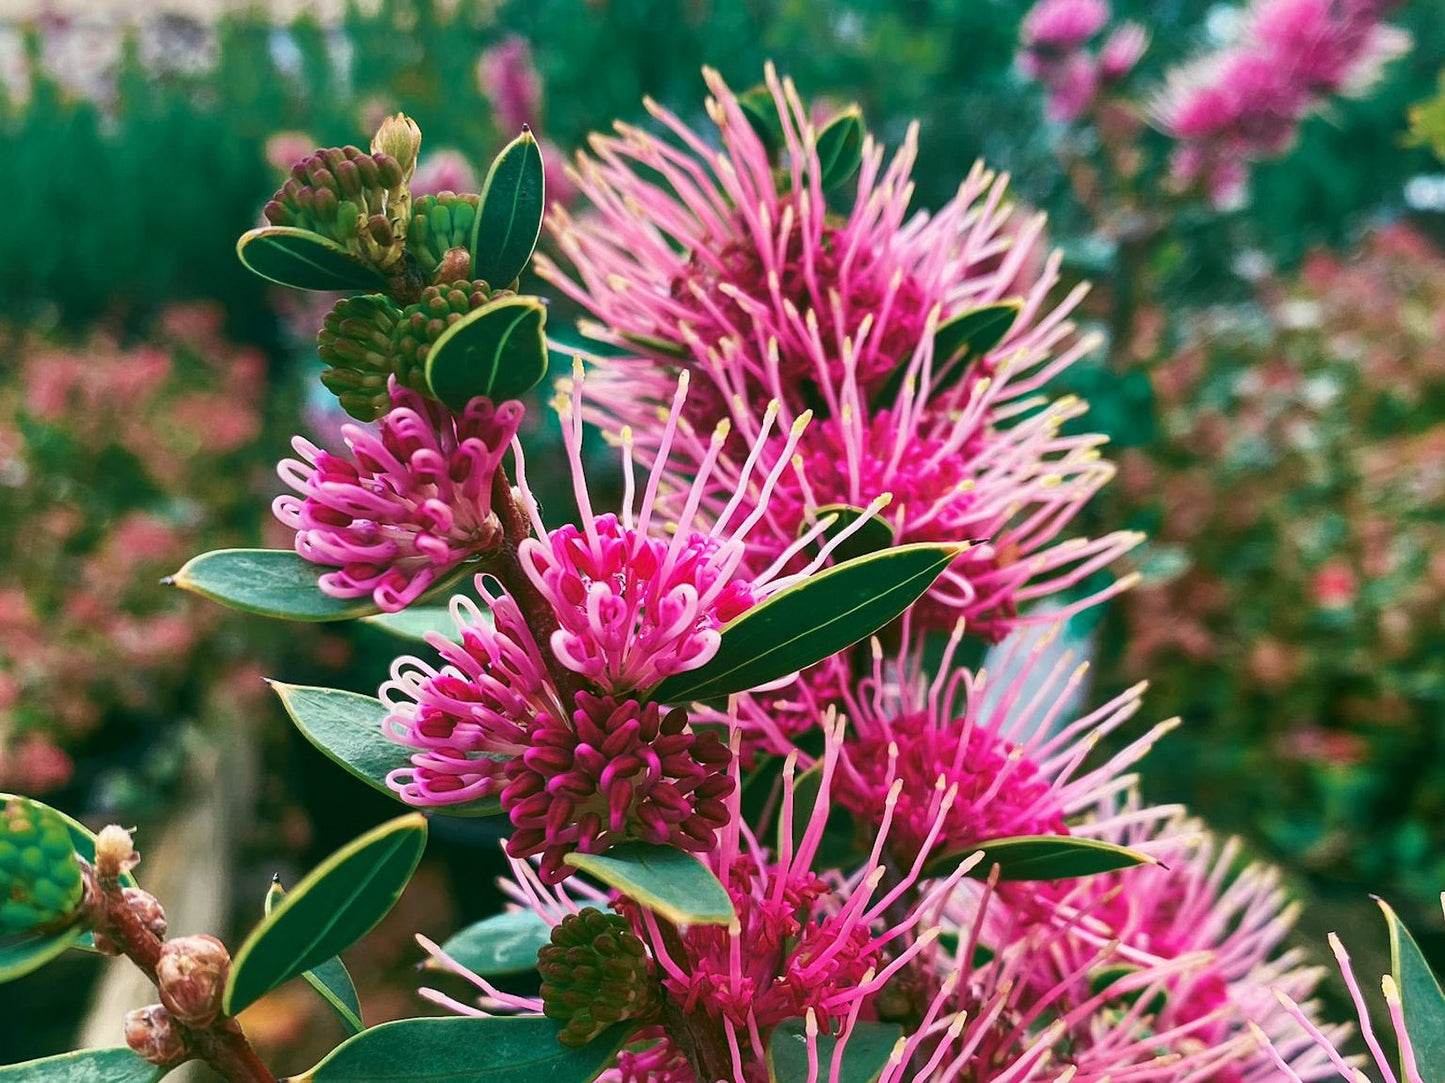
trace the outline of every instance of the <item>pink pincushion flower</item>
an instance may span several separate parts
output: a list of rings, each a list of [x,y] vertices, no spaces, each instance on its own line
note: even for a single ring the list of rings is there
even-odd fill
[[[916,132],[885,167],[883,150],[867,140],[850,213],[830,214],[818,183],[817,130],[793,87],[767,74],[784,132],[778,169],[727,87],[709,71],[710,111],[723,145],[715,150],[671,114],[651,105],[670,141],[623,125],[617,138],[594,137],[596,160],[580,159],[577,178],[593,210],[577,220],[560,213],[552,220],[573,275],[540,257],[542,272],[602,322],[588,332],[633,352],[600,359],[592,418],[606,429],[635,431],[639,457],[656,461],[655,416],[666,407],[679,368],[693,374],[695,390],[671,454],[671,476],[686,489],[712,446],[704,436],[719,415],[733,423],[733,438],[716,459],[702,509],[711,515],[738,494],[741,453],[757,446],[766,404],[774,403],[785,422],[813,409],[821,418],[797,444],[800,466],[783,474],[768,515],[749,539],[749,568],[769,568],[827,504],[867,505],[891,497],[888,516],[899,543],[950,536],[989,541],[964,556],[934,587],[924,608],[945,629],[963,612],[982,635],[999,636],[1016,622],[1022,604],[1076,582],[1137,542],[1129,533],[1080,544],[1056,540],[1080,507],[1112,474],[1091,436],[1060,436],[1059,427],[1082,408],[1076,400],[1045,403],[1035,396],[1049,379],[1092,347],[1065,319],[1082,290],[1051,310],[1048,295],[1058,279],[1058,256],[1048,259],[1021,299],[1011,296],[1021,269],[1037,265],[1042,218],[1013,227],[1002,181],[979,167],[938,214],[908,217]],[[1017,304],[1014,325],[995,348],[969,361],[933,356],[933,335],[940,323],[982,306]],[[781,461],[782,429],[763,461]]]
[[[1026,15],[1021,28],[1021,39],[1026,48],[1047,50],[1062,54],[1077,50],[1105,26],[1111,15],[1109,4],[1104,0],[1039,0]]]
[[[282,524],[296,531],[296,552],[311,562],[337,569],[318,578],[322,590],[338,598],[371,597],[383,611],[400,611],[467,561],[493,549],[501,540],[501,527],[492,508],[493,480],[524,413],[520,402],[508,402],[495,406],[485,398],[474,399],[460,415],[392,382],[393,409],[371,430],[355,424],[341,427],[350,456],[332,455],[298,436],[292,442],[302,460],[286,459],[278,467],[279,476],[302,495],[280,495],[272,506]]]

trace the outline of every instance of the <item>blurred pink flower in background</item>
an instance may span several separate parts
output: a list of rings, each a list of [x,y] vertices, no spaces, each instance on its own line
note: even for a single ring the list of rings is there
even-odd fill
[[[483,52],[477,63],[477,81],[482,95],[492,104],[496,126],[509,137],[525,125],[538,126],[542,104],[542,83],[533,61],[530,44],[523,37],[511,35]]]
[[[475,170],[470,162],[461,152],[446,147],[423,155],[408,186],[413,197],[437,194],[443,192],[475,192],[479,184]]]

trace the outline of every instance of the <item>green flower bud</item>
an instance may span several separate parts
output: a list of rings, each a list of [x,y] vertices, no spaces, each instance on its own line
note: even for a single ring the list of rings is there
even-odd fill
[[[479,196],[443,192],[436,195],[419,197],[414,203],[408,229],[407,247],[423,273],[429,277],[434,276],[449,250],[468,248],[479,205]]]
[[[410,213],[410,197],[406,190],[404,170],[395,158],[383,153],[368,154],[353,146],[321,149],[296,164],[287,180],[264,207],[264,216],[273,225],[305,229],[331,240],[376,265],[384,273],[395,273],[405,256],[399,233],[403,232]],[[385,229],[372,224],[375,220],[385,224]]]
[[[0,937],[71,918],[81,904],[84,891],[82,877],[66,823],[55,811],[38,802],[16,796],[0,801]]]
[[[364,295],[340,300],[325,318],[318,339],[318,355],[328,366],[321,375],[322,383],[337,396],[348,413],[359,420],[368,421],[384,414],[390,407],[388,379],[394,370],[396,328],[401,317],[401,311],[382,295]]]
[[[461,281],[442,286],[431,286],[423,290],[419,301],[403,310],[396,330],[394,368],[401,382],[414,390],[425,391],[425,362],[431,345],[457,320],[496,297],[511,293],[505,290],[493,291],[484,280]]]
[[[662,1009],[664,992],[643,942],[631,932],[624,918],[588,907],[563,919],[551,932],[550,944],[540,949],[538,959],[544,1015],[566,1023],[558,1039],[568,1046],[584,1046],[613,1024],[629,1019],[652,1020]]]
[[[414,120],[401,112],[384,120],[374,136],[371,145],[372,154],[385,155],[398,162],[404,181],[410,179],[414,172],[422,139],[421,131]]]

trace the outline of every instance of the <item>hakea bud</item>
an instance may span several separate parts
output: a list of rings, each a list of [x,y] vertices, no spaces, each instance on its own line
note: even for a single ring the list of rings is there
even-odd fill
[[[402,385],[421,391],[425,386],[424,370],[430,348],[452,324],[464,316],[499,296],[509,295],[511,291],[493,290],[484,280],[474,280],[424,288],[419,300],[402,311],[396,333],[395,369]]]
[[[128,1012],[124,1018],[124,1033],[126,1042],[132,1051],[150,1063],[162,1066],[173,1066],[187,1059],[188,1051],[185,1030],[163,1005],[155,1004]]]
[[[401,112],[384,120],[372,139],[371,150],[373,154],[386,155],[395,160],[401,167],[404,181],[410,180],[415,171],[422,137],[419,127],[414,120]]]
[[[266,205],[263,214],[272,226],[303,228],[327,238],[370,261],[383,271],[394,270],[404,257],[403,239],[411,205],[405,187],[406,172],[396,158],[383,153],[366,154],[354,146],[322,149],[294,165],[289,178]]]
[[[128,887],[122,890],[122,898],[144,927],[158,938],[164,938],[168,927],[167,917],[161,904],[154,896],[140,888]]]
[[[162,1003],[181,1022],[192,1027],[206,1027],[220,1014],[222,997],[231,964],[229,953],[223,944],[214,937],[202,934],[178,938],[164,942],[156,969],[156,981]]]
[[[663,990],[643,942],[630,931],[626,919],[588,907],[567,916],[551,930],[550,944],[539,949],[538,960],[544,1015],[566,1023],[558,1038],[563,1045],[582,1046],[599,1036],[608,1026],[627,1020],[647,1021],[657,1015],[663,1004]]]
[[[434,195],[422,196],[415,201],[408,227],[407,248],[425,274],[436,275],[436,281],[444,283],[467,277],[467,269],[447,275],[439,273],[450,251],[461,250],[470,265],[470,254],[467,250],[478,210],[479,196],[444,191]]]
[[[140,857],[133,844],[130,832],[116,825],[108,825],[97,836],[95,865],[97,873],[102,880],[114,880],[137,865]]]
[[[0,802],[0,935],[26,931],[40,925],[67,918],[80,905],[84,891],[81,873],[67,828],[59,816],[45,806],[17,797]]]
[[[381,295],[363,295],[340,300],[326,316],[317,340],[317,354],[329,367],[321,373],[321,382],[335,394],[349,415],[363,421],[371,421],[385,413],[392,405],[388,382],[394,370],[395,332],[401,314],[398,308]]]

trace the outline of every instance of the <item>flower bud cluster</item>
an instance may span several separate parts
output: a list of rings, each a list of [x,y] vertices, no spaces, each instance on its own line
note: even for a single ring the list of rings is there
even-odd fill
[[[47,923],[63,919],[75,911],[83,895],[82,877],[69,832],[60,817],[44,806],[18,796],[0,801],[0,935],[22,932]]]
[[[593,1040],[609,1026],[627,1020],[649,1021],[662,1010],[663,990],[643,942],[632,933],[625,918],[588,907],[563,919],[551,932],[550,943],[539,950],[538,959],[544,1015],[566,1023],[558,1038],[564,1045],[581,1046]]]
[[[274,226],[302,228],[324,236],[387,272],[394,272],[402,262],[410,201],[406,191],[407,170],[393,157],[384,153],[366,153],[353,146],[320,150],[294,165],[289,178],[264,207],[265,218]]]

